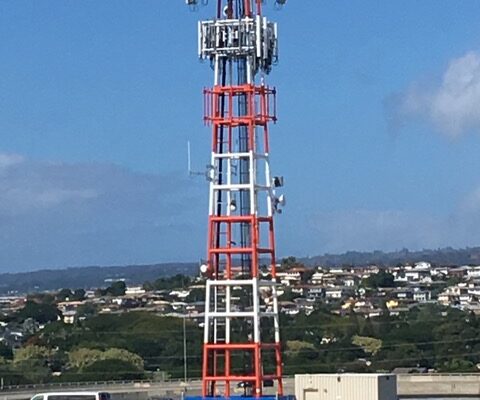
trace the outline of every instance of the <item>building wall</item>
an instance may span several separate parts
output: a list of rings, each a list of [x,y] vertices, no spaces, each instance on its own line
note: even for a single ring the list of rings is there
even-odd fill
[[[328,400],[332,399],[339,400],[397,400],[397,391],[396,376],[389,374],[304,374],[295,376],[295,392],[297,400]]]

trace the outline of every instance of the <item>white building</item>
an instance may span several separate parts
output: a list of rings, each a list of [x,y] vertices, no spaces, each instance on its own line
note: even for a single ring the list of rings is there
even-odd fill
[[[330,299],[341,299],[344,293],[344,292],[343,288],[335,287],[331,288],[327,288],[325,291],[325,298]]]
[[[418,290],[413,292],[413,300],[420,303],[427,302],[431,300],[431,292],[427,290]]]
[[[145,289],[142,288],[144,287],[138,286],[134,287],[127,287],[125,293],[125,295],[130,296],[138,296],[142,295],[146,293]]]
[[[467,274],[468,278],[480,278],[480,266],[468,266],[467,269]]]

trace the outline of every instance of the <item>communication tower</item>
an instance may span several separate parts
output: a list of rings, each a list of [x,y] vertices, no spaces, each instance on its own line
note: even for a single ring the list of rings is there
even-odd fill
[[[274,226],[274,215],[281,212],[285,202],[284,196],[276,194],[276,189],[283,186],[283,177],[272,175],[270,167],[269,125],[276,122],[276,90],[266,85],[265,78],[278,60],[278,39],[277,24],[269,21],[262,13],[263,0],[216,0],[216,15],[214,19],[198,22],[198,50],[200,59],[209,61],[214,72],[214,87],[204,90],[204,122],[212,128],[211,162],[207,169],[207,178],[209,182],[209,213],[206,263],[200,268],[206,276],[206,288],[202,377],[202,397],[230,396],[235,388],[244,388],[246,394],[258,397],[263,396],[265,387],[274,385],[275,394],[283,396],[282,363],[277,292]],[[185,0],[188,5],[195,7],[200,4],[207,4],[206,0]],[[276,0],[275,4],[280,8],[287,0]]]

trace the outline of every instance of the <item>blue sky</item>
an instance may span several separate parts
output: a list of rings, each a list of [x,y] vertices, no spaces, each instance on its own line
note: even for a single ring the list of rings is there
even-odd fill
[[[212,71],[196,59],[196,20],[213,15],[213,4],[192,14],[181,0],[47,0],[0,0],[0,272],[76,265],[145,263],[167,261],[194,261],[204,257],[208,185],[200,178],[190,179],[186,176],[186,141],[192,141],[194,163],[199,169],[209,161],[209,130],[202,125],[202,87],[211,85]],[[279,122],[271,132],[273,170],[285,176],[288,207],[277,220],[278,254],[303,256],[339,251],[411,248],[461,247],[480,244],[480,156],[480,26],[478,22],[480,3],[476,0],[329,1],[291,0],[280,13],[267,5],[268,16],[280,24],[280,63],[267,79],[279,90]]]

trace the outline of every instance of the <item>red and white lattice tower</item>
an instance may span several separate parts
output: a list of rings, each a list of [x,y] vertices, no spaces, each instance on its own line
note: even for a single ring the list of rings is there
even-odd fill
[[[204,91],[205,121],[212,129],[212,144],[211,163],[207,173],[210,184],[207,261],[202,268],[207,277],[206,284],[205,319],[203,354],[202,397],[222,395],[229,398],[233,388],[239,385],[256,397],[262,396],[264,386],[274,384],[277,395],[282,395],[282,363],[277,295],[274,226],[273,215],[281,211],[284,201],[283,196],[277,196],[274,189],[283,185],[283,179],[272,175],[270,171],[269,124],[276,121],[275,90],[265,84],[264,78],[277,60],[277,26],[262,15],[262,0],[218,0],[216,19],[199,22],[199,58],[210,61],[214,72],[214,87]],[[278,5],[286,2],[277,0]],[[196,4],[195,0],[186,1]]]

